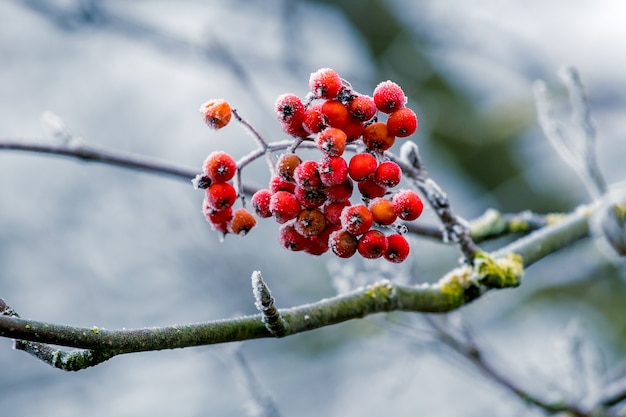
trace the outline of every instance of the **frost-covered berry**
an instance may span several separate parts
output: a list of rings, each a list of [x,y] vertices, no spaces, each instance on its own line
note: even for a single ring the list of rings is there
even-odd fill
[[[365,95],[357,95],[354,99],[349,102],[347,107],[350,114],[356,119],[363,122],[372,119],[376,114],[377,110],[376,105],[372,97]]]
[[[392,201],[394,208],[394,210],[399,218],[403,220],[410,221],[417,219],[421,214],[423,210],[423,202],[417,193],[412,190],[400,190],[392,197]]]
[[[311,160],[307,160],[298,165],[294,171],[294,180],[297,185],[303,188],[308,189],[318,189],[322,187],[322,184],[319,172],[319,166],[317,161]]]
[[[318,134],[315,140],[316,145],[318,149],[328,156],[341,156],[344,152],[347,140],[347,137],[344,131],[338,128],[328,127]]]
[[[391,201],[383,198],[376,198],[370,202],[368,206],[372,214],[374,221],[375,222],[381,225],[391,225],[396,221],[397,217],[392,204]]]
[[[309,84],[310,90],[316,98],[329,99],[336,98],[342,87],[342,80],[335,70],[328,68],[322,68],[310,75]]]
[[[214,151],[207,157],[203,164],[203,172],[210,178],[212,182],[227,182],[233,178],[237,169],[236,161],[227,153],[222,151]]]
[[[271,196],[270,201],[270,210],[276,222],[282,224],[296,217],[301,212],[301,206],[294,194],[284,191],[278,191]]]
[[[329,246],[334,254],[341,258],[348,258],[352,256],[356,253],[357,249],[358,241],[356,237],[348,232],[344,230],[339,230],[332,233],[329,238]]]
[[[368,208],[363,205],[358,204],[346,207],[342,210],[340,218],[341,225],[344,230],[354,235],[361,235],[370,229],[373,224],[373,217]]]
[[[358,239],[357,251],[365,258],[370,259],[375,259],[381,257],[387,249],[387,238],[380,230],[369,230]]]
[[[383,187],[392,188],[399,184],[401,179],[402,173],[400,166],[396,163],[392,161],[383,161],[377,168],[374,175],[374,182]]]
[[[277,175],[270,177],[269,188],[272,194],[273,194],[279,191],[285,191],[293,193],[296,186],[294,182],[286,180]]]
[[[343,128],[348,121],[349,113],[346,107],[342,103],[335,99],[327,100],[322,104],[321,110],[326,122],[330,127],[339,128]]]
[[[295,122],[301,124],[304,117],[305,108],[300,98],[294,94],[286,93],[279,96],[275,102],[274,108],[277,119],[281,122],[290,123]]]
[[[321,189],[307,189],[297,186],[296,185],[294,192],[295,197],[299,201],[303,208],[310,209],[321,207],[325,202],[327,198],[325,190]]]
[[[208,205],[215,210],[223,210],[232,206],[236,199],[237,193],[234,187],[229,183],[214,183],[205,190],[205,198]]]
[[[397,84],[388,80],[378,84],[373,93],[373,99],[378,110],[384,113],[391,113],[400,108],[405,106],[407,99],[401,87]]]
[[[298,215],[294,223],[296,229],[302,236],[312,236],[320,233],[326,228],[326,220],[324,215],[319,209],[303,209]]]
[[[392,234],[387,237],[387,248],[383,255],[385,259],[391,262],[396,263],[400,263],[404,261],[408,256],[410,252],[410,246],[408,242],[405,237],[399,234]]]
[[[294,153],[285,153],[280,156],[276,164],[276,171],[278,176],[284,180],[293,182],[294,180],[293,174],[295,169],[302,161],[300,157]]]
[[[398,137],[406,137],[412,135],[416,131],[418,124],[417,118],[414,112],[408,106],[397,110],[390,114],[387,120],[387,125],[389,133]]]
[[[387,123],[379,122],[375,122],[366,127],[363,132],[363,142],[367,149],[378,152],[382,152],[392,147],[395,141],[395,136],[388,132]]]
[[[266,189],[261,189],[253,194],[250,201],[257,215],[262,218],[268,218],[273,216],[270,210],[270,201],[272,194],[270,190]]]
[[[231,221],[228,224],[228,229],[231,233],[244,236],[256,225],[256,220],[252,214],[245,208],[241,208],[234,211]]]
[[[213,99],[202,104],[200,108],[200,112],[204,119],[204,120],[209,127],[216,130],[222,128],[228,124],[232,115],[229,103],[223,99]]]
[[[377,160],[372,154],[368,153],[360,153],[352,156],[349,163],[348,168],[349,176],[354,180],[358,182],[364,180],[374,173],[377,167]]]
[[[278,237],[279,243],[282,247],[291,251],[303,251],[310,245],[310,241],[308,239],[297,232],[293,224],[287,224],[282,226],[279,230]]]
[[[324,186],[330,187],[344,183],[348,178],[348,166],[346,161],[341,156],[333,156],[329,157],[325,157],[321,159],[318,165],[320,180]]]
[[[207,221],[212,224],[226,224],[232,219],[233,213],[232,206],[225,209],[219,210],[210,207],[209,203],[205,199],[203,203],[203,213]]]

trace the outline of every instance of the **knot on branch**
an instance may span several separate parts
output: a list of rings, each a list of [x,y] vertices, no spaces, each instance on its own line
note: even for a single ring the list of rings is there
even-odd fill
[[[502,257],[495,258],[484,252],[478,252],[475,258],[475,267],[474,272],[477,276],[477,281],[490,288],[503,288],[516,287],[520,285],[524,270],[523,259],[520,255],[513,253],[508,254]]]
[[[251,278],[252,282],[253,292],[255,300],[255,305],[262,315],[262,319],[265,326],[270,333],[277,337],[281,337],[287,335],[287,329],[285,321],[274,304],[274,299],[269,288],[262,278],[260,271],[254,271]]]

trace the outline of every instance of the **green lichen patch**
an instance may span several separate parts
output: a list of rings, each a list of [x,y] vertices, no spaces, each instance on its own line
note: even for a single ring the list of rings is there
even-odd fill
[[[481,252],[476,255],[475,261],[475,273],[479,282],[491,288],[502,288],[515,287],[520,285],[524,270],[522,256],[512,253],[495,259],[485,252]]]

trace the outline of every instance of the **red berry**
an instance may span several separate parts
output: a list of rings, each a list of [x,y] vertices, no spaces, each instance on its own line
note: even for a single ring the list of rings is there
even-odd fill
[[[322,105],[321,110],[327,124],[328,125],[335,128],[343,128],[348,121],[349,114],[347,108],[339,101],[335,99],[330,100],[326,100]]]
[[[346,161],[340,156],[323,157],[318,165],[320,178],[323,185],[329,187],[344,183],[348,177],[348,166]]]
[[[285,191],[293,193],[296,186],[295,182],[285,180],[277,175],[271,177],[269,185],[269,188],[272,194],[273,194],[279,191]]]
[[[323,205],[327,198],[325,191],[322,189],[314,189],[308,190],[298,186],[296,186],[294,192],[295,197],[299,201],[303,208],[310,209],[317,208]]]
[[[314,134],[318,133],[328,126],[326,120],[322,111],[322,103],[313,103],[305,112],[305,113],[302,125],[305,130],[310,134]]]
[[[282,224],[296,217],[301,212],[301,205],[293,194],[285,191],[278,191],[271,196],[270,201],[270,210],[276,222]]]
[[[216,231],[224,234],[228,233],[228,224],[232,217],[233,211],[231,207],[221,210],[216,210],[210,207],[206,199],[203,202],[203,213],[206,219],[210,224],[212,229]]]
[[[399,85],[391,81],[384,81],[377,85],[373,93],[373,99],[376,105],[377,109],[384,113],[391,113],[396,110],[405,106],[406,101],[406,97],[403,91]]]
[[[303,162],[295,168],[294,173],[294,180],[297,185],[308,190],[313,189],[317,189],[321,188],[322,184],[319,172],[319,166],[317,161],[312,160],[308,160]]]
[[[305,108],[300,98],[294,94],[286,93],[279,96],[275,102],[274,107],[276,116],[280,122],[288,123],[291,124],[292,122],[301,124],[304,118]]]
[[[377,168],[374,175],[374,181],[379,185],[385,187],[392,188],[399,184],[402,175],[402,171],[399,165],[392,161],[383,161]]]
[[[276,167],[277,175],[284,180],[293,182],[294,180],[293,174],[295,169],[302,161],[300,157],[294,153],[287,153],[281,155],[276,163]]]
[[[228,153],[221,151],[213,151],[206,159],[203,165],[205,174],[214,182],[225,182],[231,180],[235,175],[237,168],[236,162]]]
[[[373,217],[368,208],[363,205],[353,205],[344,208],[341,213],[340,220],[342,228],[353,235],[361,235],[370,229],[373,224]]]
[[[373,218],[375,222],[381,225],[389,225],[393,224],[396,220],[397,216],[394,210],[393,205],[391,201],[383,198],[376,198],[369,203],[368,207],[372,213]]]
[[[213,183],[205,192],[205,197],[208,205],[215,210],[223,210],[232,206],[236,199],[237,193],[234,187],[229,183]]]
[[[229,123],[232,115],[230,106],[228,102],[222,99],[214,99],[204,103],[200,108],[200,111],[207,125],[212,129],[221,129]]]
[[[349,102],[348,107],[349,113],[356,119],[363,122],[372,119],[376,114],[377,110],[376,105],[372,97],[365,95],[357,95],[353,100]]]
[[[377,161],[375,157],[371,154],[367,153],[362,153],[358,154],[355,154],[350,160],[348,168],[349,175],[353,180],[358,181],[362,181],[374,173],[377,167]]]
[[[299,234],[296,230],[293,224],[289,224],[281,226],[278,236],[279,242],[282,247],[291,251],[303,251],[310,245],[310,241],[305,237]]]
[[[389,133],[398,137],[406,137],[412,135],[416,131],[418,124],[417,118],[414,112],[408,106],[397,110],[390,114],[387,120],[387,125]]]
[[[395,141],[395,136],[388,132],[387,124],[382,122],[375,122],[364,128],[363,135],[363,142],[368,149],[373,151],[382,152],[392,147]]]
[[[328,156],[341,156],[344,152],[347,140],[347,137],[344,131],[338,128],[328,127],[319,133],[315,141],[318,149]]]
[[[387,249],[387,238],[380,230],[369,230],[359,238],[357,248],[358,252],[364,257],[370,259],[381,258]]]
[[[338,257],[343,258],[348,258],[352,256],[356,253],[357,249],[358,242],[356,237],[348,232],[344,230],[339,230],[332,233],[329,238],[329,245],[331,249]]]
[[[410,246],[408,242],[405,237],[399,234],[394,234],[387,237],[387,248],[383,256],[387,260],[394,263],[400,263],[404,261],[408,256],[410,251]]]
[[[421,214],[423,210],[423,202],[417,193],[411,190],[400,190],[392,197],[392,201],[394,208],[394,210],[399,218],[409,221],[417,219]]]
[[[328,224],[340,225],[341,221],[340,219],[342,211],[345,207],[350,206],[350,202],[346,200],[347,201],[338,201],[327,204],[323,206],[323,210]]]
[[[331,99],[337,97],[342,87],[342,81],[337,72],[329,68],[322,68],[310,75],[309,84],[310,90],[316,98]]]
[[[216,210],[210,207],[205,199],[203,203],[203,213],[205,217],[208,222],[214,224],[226,223],[230,221],[232,217],[233,213],[232,206],[222,210]]]
[[[358,182],[357,186],[359,191],[364,198],[371,199],[379,197],[383,197],[387,191],[386,187],[384,187],[376,183],[372,177],[368,177],[365,181]]]
[[[326,195],[327,201],[332,202],[341,201],[345,201],[349,200],[352,195],[354,187],[352,180],[350,178],[346,178],[346,180],[340,184],[335,185],[330,187],[326,189]]]
[[[251,199],[251,203],[257,215],[262,218],[268,218],[272,216],[270,209],[270,200],[272,194],[270,190],[266,189],[261,189],[254,193]]]
[[[324,215],[319,209],[303,209],[297,217],[294,225],[298,233],[306,237],[319,234],[326,226],[326,220]]]
[[[244,236],[256,225],[256,220],[252,214],[248,210],[244,208],[240,208],[234,212],[231,220],[228,225],[228,229],[231,233]]]

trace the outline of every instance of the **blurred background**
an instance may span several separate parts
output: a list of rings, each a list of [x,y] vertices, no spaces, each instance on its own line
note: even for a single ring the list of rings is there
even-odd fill
[[[198,114],[199,105],[210,98],[225,98],[269,140],[284,138],[271,107],[279,93],[307,94],[309,74],[321,67],[333,67],[359,91],[370,95],[377,82],[392,79],[402,85],[421,123],[412,139],[419,145],[431,176],[446,190],[457,213],[470,220],[491,207],[504,211],[569,211],[589,199],[581,181],[548,144],[537,125],[532,95],[532,82],[542,78],[559,98],[565,94],[556,74],[564,64],[577,67],[587,89],[598,133],[598,162],[610,183],[625,179],[626,43],[625,6],[618,0],[530,2],[424,0],[310,1],[167,1],[26,0],[0,2],[0,139],[51,140],[41,122],[43,112],[52,112],[86,143],[149,156],[198,170],[207,153],[221,148],[238,158],[254,148],[254,141],[235,122],[217,133],[206,128]],[[413,241],[413,261],[393,268],[378,262],[339,261],[329,254],[320,257],[284,252],[276,243],[277,224],[266,219],[245,239],[230,236],[221,244],[200,213],[202,193],[193,189],[190,182],[57,157],[0,150],[0,296],[24,317],[64,324],[110,328],[155,326],[226,318],[255,312],[250,285],[251,271],[261,270],[281,308],[334,296],[337,287],[386,277],[412,283],[433,282],[456,265],[458,251],[423,239]],[[126,355],[79,373],[63,373],[11,349],[12,341],[0,339],[0,409],[4,415],[122,416],[131,415],[237,416],[255,413],[246,370],[250,370],[283,416],[352,415],[541,415],[454,357],[431,336],[418,315],[394,314],[351,322],[283,339]],[[626,283],[618,266],[594,239],[585,240],[531,267],[520,289],[495,292],[454,314],[472,324],[490,356],[512,379],[533,392],[573,399],[580,397],[580,380],[598,387],[604,370],[617,367],[626,352]],[[264,160],[245,169],[244,182],[263,187],[268,178]],[[585,373],[576,360],[591,364]],[[423,221],[435,222],[430,212]]]

